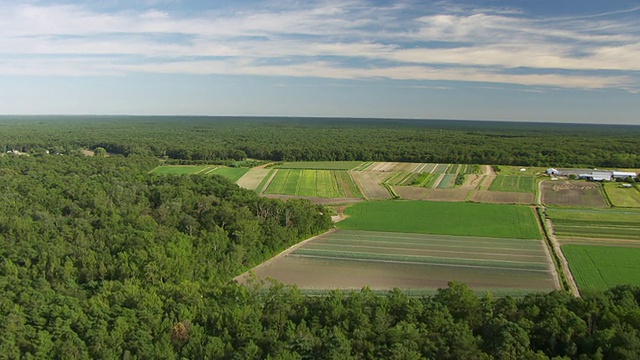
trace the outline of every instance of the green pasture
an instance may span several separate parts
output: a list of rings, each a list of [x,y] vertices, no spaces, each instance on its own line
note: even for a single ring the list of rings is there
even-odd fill
[[[531,176],[505,175],[499,174],[494,180],[490,186],[489,191],[519,192],[528,193],[535,193],[535,177]]]
[[[605,290],[616,285],[628,284],[640,286],[640,248],[631,248],[607,246],[577,245],[570,244],[562,246],[562,250],[569,263],[570,269],[575,279],[580,290]]]
[[[612,205],[618,207],[640,207],[640,191],[635,187],[627,188],[623,188],[621,183],[604,183],[604,189]]]
[[[165,165],[154,168],[150,173],[163,174],[176,174],[180,175],[202,173],[211,169],[215,169],[215,166],[209,165]]]
[[[377,201],[359,203],[348,208],[345,212],[349,217],[337,224],[338,228],[345,229],[414,233],[472,236],[529,239],[541,239],[541,235],[531,208],[525,206],[470,203],[414,201]]]
[[[264,192],[267,194],[276,194],[330,198],[353,197],[362,197],[357,187],[349,175],[346,171],[320,170],[284,169],[279,169],[272,181]]]
[[[238,180],[251,169],[247,168],[239,167],[219,167],[214,170],[209,172],[207,171],[203,172],[209,175],[218,175],[226,178],[234,182]]]
[[[318,161],[316,162],[287,162],[274,166],[275,168],[284,169],[301,169],[324,170],[351,170],[364,164],[360,161]]]

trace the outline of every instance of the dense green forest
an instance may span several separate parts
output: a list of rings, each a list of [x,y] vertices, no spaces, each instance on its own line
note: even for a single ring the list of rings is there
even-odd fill
[[[382,296],[366,289],[349,293],[334,291],[325,296],[306,296],[296,289],[275,284],[266,291],[258,284],[244,287],[230,279],[295,242],[332,226],[325,209],[302,200],[282,201],[261,198],[217,176],[157,176],[147,172],[159,163],[156,158],[135,155],[110,157],[52,156],[2,156],[0,162],[0,358],[207,359],[550,359],[636,359],[640,353],[640,288],[623,287],[575,298],[564,292],[528,295],[522,298],[477,296],[463,285],[455,283],[431,296],[413,297],[396,290]]]
[[[46,117],[16,117],[0,116],[0,150],[9,151],[67,153],[83,148],[101,147],[112,153],[150,155],[194,162],[209,162],[219,160],[239,160],[246,157],[279,161],[316,161],[349,160],[492,164],[539,166],[589,166],[631,168],[640,167],[640,127],[634,126],[469,121],[300,118],[175,117]]]

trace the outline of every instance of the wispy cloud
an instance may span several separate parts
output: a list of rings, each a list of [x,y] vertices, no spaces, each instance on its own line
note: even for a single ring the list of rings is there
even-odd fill
[[[515,84],[528,86],[584,89],[617,88],[635,92],[640,88],[640,17],[617,17],[639,9],[628,9],[572,18],[542,19],[529,17],[520,10],[508,8],[480,9],[443,2],[431,6],[418,2],[400,2],[378,7],[366,1],[291,2],[284,6],[269,2],[251,7],[211,8],[196,12],[176,11],[172,1],[153,1],[140,8],[107,12],[91,6],[54,3],[15,4],[0,1],[0,75],[125,75],[130,73],[233,74],[354,79],[380,78],[404,80],[440,80]]]

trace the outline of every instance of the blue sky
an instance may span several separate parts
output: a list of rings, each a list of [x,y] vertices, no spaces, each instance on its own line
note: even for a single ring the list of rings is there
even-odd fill
[[[640,0],[594,1],[539,0],[419,1],[346,0],[342,1],[205,1],[167,0],[19,1],[0,0],[0,114],[166,114],[367,117],[512,120],[597,123],[640,124]]]

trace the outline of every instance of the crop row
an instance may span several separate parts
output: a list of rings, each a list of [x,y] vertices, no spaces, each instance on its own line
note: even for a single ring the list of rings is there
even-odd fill
[[[346,171],[317,170],[281,169],[280,168],[264,193],[317,197],[331,198],[348,197],[361,197],[360,192],[349,175]]]
[[[387,254],[371,252],[358,252],[330,250],[321,250],[305,248],[301,248],[294,251],[292,255],[300,255],[347,259],[398,262],[403,262],[433,264],[474,267],[495,268],[518,270],[520,269],[530,271],[549,271],[546,263],[528,263],[516,261],[512,261],[479,259],[469,259],[452,257],[432,256],[400,255],[402,254]]]
[[[638,260],[640,257],[640,249],[636,248],[613,247],[609,246],[571,245],[563,245],[562,250],[569,263],[571,271],[581,290],[605,290],[615,285],[624,284],[640,285],[640,264]]]
[[[521,192],[528,193],[533,193],[535,190],[535,177],[531,176],[505,175],[498,175],[494,180],[489,188],[490,191]]]

